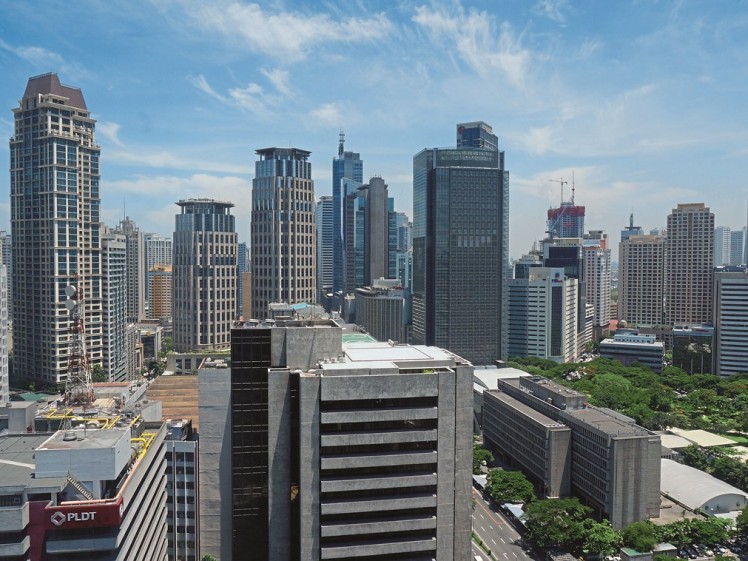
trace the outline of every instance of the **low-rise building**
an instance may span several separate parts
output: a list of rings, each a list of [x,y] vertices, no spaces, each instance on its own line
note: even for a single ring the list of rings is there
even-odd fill
[[[636,362],[640,363],[658,373],[662,372],[664,352],[664,343],[656,341],[656,336],[652,334],[641,334],[635,330],[618,330],[614,336],[600,342],[600,357],[614,359],[628,366]]]

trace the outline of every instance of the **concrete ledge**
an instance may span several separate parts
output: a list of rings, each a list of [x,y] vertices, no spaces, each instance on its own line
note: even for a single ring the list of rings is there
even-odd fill
[[[412,487],[435,485],[437,484],[437,475],[435,473],[423,475],[405,475],[390,477],[378,477],[354,478],[327,480],[323,478],[321,482],[321,492],[338,492],[401,488],[408,489]]]
[[[412,540],[403,540],[399,542],[387,542],[383,543],[374,541],[364,542],[348,545],[340,545],[333,547],[321,547],[321,559],[333,559],[352,558],[376,555],[391,555],[403,553],[412,553],[436,550],[436,541],[432,539],[425,540],[421,539],[416,539]]]
[[[404,496],[396,498],[386,499],[388,498],[354,501],[347,501],[337,500],[322,502],[321,507],[321,515],[329,515],[368,512],[391,511],[425,508],[435,508],[437,503],[435,494],[418,496]]]
[[[423,452],[401,453],[394,453],[372,454],[349,456],[321,457],[321,469],[343,469],[369,467],[392,466],[437,463],[437,451],[421,451]]]
[[[436,442],[437,438],[437,430],[433,429],[427,430],[397,431],[363,432],[351,432],[321,435],[320,439],[322,447],[332,446],[368,445],[375,444],[403,443],[418,442]]]
[[[437,407],[430,407],[428,408],[398,408],[374,410],[339,411],[321,412],[321,420],[322,424],[342,423],[355,423],[406,420],[435,419],[438,415]]]
[[[321,537],[330,537],[362,535],[370,535],[393,532],[427,530],[436,528],[436,517],[432,516],[424,517],[422,516],[418,518],[406,519],[397,519],[386,521],[375,521],[367,522],[363,521],[350,524],[321,525]]]

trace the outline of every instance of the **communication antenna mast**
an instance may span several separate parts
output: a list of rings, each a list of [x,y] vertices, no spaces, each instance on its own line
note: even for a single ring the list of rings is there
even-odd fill
[[[65,388],[65,402],[70,406],[82,406],[84,409],[92,404],[94,400],[90,363],[87,354],[85,344],[85,335],[82,311],[83,296],[80,288],[74,285],[68,285],[65,290],[66,297],[65,306],[69,312],[71,321],[70,342],[68,361],[68,370]]]
[[[338,154],[339,158],[342,158],[344,153],[344,148],[345,134],[343,129],[341,127],[339,134],[339,143]]]
[[[572,193],[571,202],[572,206],[574,205],[575,191],[575,183],[574,170],[572,170]]]

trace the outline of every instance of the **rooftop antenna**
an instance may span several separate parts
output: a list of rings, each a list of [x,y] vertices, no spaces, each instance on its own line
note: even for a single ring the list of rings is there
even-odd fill
[[[66,298],[65,305],[70,315],[71,327],[67,379],[65,385],[65,403],[70,406],[80,406],[84,409],[93,403],[93,391],[91,373],[91,368],[86,351],[82,310],[83,296],[79,286],[72,284],[66,287],[65,292]]]
[[[634,227],[634,216],[633,209],[630,215],[630,228],[633,229]]]
[[[339,134],[339,143],[338,154],[339,158],[342,158],[344,153],[344,146],[345,134],[343,129],[341,127]]]
[[[572,191],[571,202],[572,206],[574,205],[575,187],[575,183],[574,170],[572,170]]]

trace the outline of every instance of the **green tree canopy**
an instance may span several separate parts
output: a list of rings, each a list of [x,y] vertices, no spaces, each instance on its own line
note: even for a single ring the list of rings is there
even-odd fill
[[[596,522],[589,519],[586,523],[585,536],[583,544],[583,549],[591,554],[602,556],[614,554],[618,549],[622,543],[622,538],[621,533],[613,529],[608,521]]]
[[[526,524],[528,539],[541,548],[554,547],[559,547],[571,550],[578,550],[582,545],[586,536],[586,521],[592,512],[590,508],[581,504],[577,498],[535,500],[525,507]]]
[[[101,365],[96,364],[91,367],[91,374],[92,382],[97,383],[102,382],[106,382],[107,378],[106,373]]]
[[[744,537],[748,537],[748,506],[742,510],[742,512],[736,517],[736,527],[739,534]]]
[[[477,443],[473,443],[473,474],[478,475],[481,473],[481,467],[484,461],[488,464],[494,461],[493,455],[490,451],[480,447]]]
[[[501,469],[492,469],[488,475],[486,488],[490,496],[499,503],[530,503],[535,497],[534,488],[532,484],[521,471],[508,471]]]
[[[654,524],[648,521],[633,522],[623,530],[622,535],[624,545],[632,548],[640,552],[647,552],[652,551],[657,542]]]

